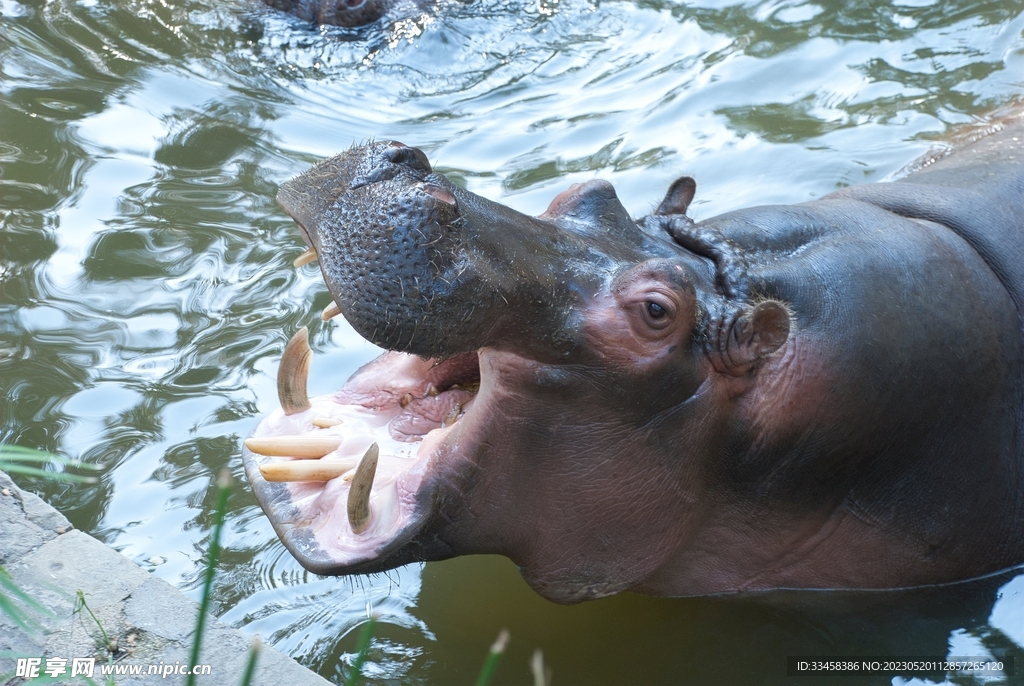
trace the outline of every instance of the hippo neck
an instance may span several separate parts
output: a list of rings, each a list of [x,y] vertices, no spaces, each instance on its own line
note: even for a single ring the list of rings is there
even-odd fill
[[[706,593],[786,587],[875,588],[953,581],[1011,564],[1020,560],[1019,513],[997,522],[966,493],[948,489],[948,477],[961,469],[968,449],[975,483],[991,502],[1019,502],[1022,400],[1016,370],[1024,354],[1012,295],[981,253],[955,231],[895,213],[858,198],[836,195],[804,205],[749,208],[708,220],[700,228],[715,228],[750,262],[745,299],[777,298],[793,312],[793,332],[785,350],[758,370],[755,383],[729,405],[732,417],[714,464],[729,477],[726,496],[706,498],[709,503],[738,503],[702,514],[709,526],[662,576],[648,580],[644,590],[653,592]],[[912,491],[917,516],[909,517],[890,505]],[[969,553],[958,542],[970,538],[994,552],[986,559]],[[756,531],[757,546],[749,546],[736,532]],[[712,564],[721,572],[712,586],[705,572]],[[955,518],[927,516],[931,512],[958,512]],[[714,559],[686,560],[696,550]],[[883,550],[874,566],[859,563]]]

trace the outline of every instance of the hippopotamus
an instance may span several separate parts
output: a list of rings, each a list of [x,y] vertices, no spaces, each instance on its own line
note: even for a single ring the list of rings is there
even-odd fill
[[[263,0],[270,7],[293,14],[301,19],[321,25],[334,25],[342,27],[358,27],[373,23],[387,15],[414,15],[424,10],[425,0]]]
[[[751,593],[781,589],[889,589],[944,584],[975,578],[1024,562],[1024,120],[1011,116],[989,134],[894,181],[845,188],[808,203],[747,208],[696,222],[686,215],[697,188],[693,178],[678,178],[652,213],[634,220],[607,181],[592,180],[561,191],[539,217],[524,214],[467,191],[435,171],[422,151],[390,140],[354,147],[281,186],[278,199],[310,247],[297,264],[316,259],[334,301],[324,317],[342,313],[355,331],[387,352],[354,373],[338,392],[309,399],[305,386],[311,355],[303,329],[288,343],[278,380],[282,407],[261,420],[242,452],[252,489],[285,545],[304,567],[319,574],[358,574],[467,554],[504,554],[540,595],[567,604],[628,590],[666,596]]]

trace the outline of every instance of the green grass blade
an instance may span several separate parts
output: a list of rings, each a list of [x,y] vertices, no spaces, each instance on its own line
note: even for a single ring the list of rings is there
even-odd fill
[[[52,614],[47,608],[30,596],[24,591],[20,589],[4,568],[0,565],[0,585],[7,594],[13,596],[22,602],[30,606],[34,609],[38,611]]]
[[[74,483],[94,483],[97,479],[93,477],[52,471],[28,465],[57,465],[67,468],[71,468],[89,471],[99,471],[100,467],[90,463],[20,446],[10,445],[0,445],[0,470],[31,476],[37,476],[55,481]]]
[[[534,686],[551,686],[552,676],[552,670],[544,665],[543,654],[539,648],[534,651],[530,661],[530,666],[534,681]]]
[[[480,674],[476,682],[476,686],[487,686],[491,679],[499,661],[508,644],[510,637],[509,633],[506,629],[502,629],[494,643],[491,647]]]
[[[39,450],[13,445],[0,445],[0,462],[9,461],[47,463],[55,463],[65,466],[95,471],[101,470],[101,466],[79,460]]]
[[[83,590],[78,589],[76,593],[76,599],[72,613],[76,614],[84,610],[88,613],[95,623],[103,638],[103,648],[109,652],[112,652],[110,639],[102,624],[89,607],[86,601]]]
[[[41,477],[56,482],[92,484],[97,482],[97,477],[92,477],[51,471],[22,465],[13,463],[4,463],[0,462],[0,470],[10,473]]]
[[[253,678],[261,644],[258,637],[254,637],[249,650],[249,655],[246,666],[240,686],[250,686],[251,682]]]
[[[24,608],[19,606],[15,600],[26,606],[34,612],[52,617],[54,613],[30,596],[17,585],[4,568],[0,565],[0,613],[7,615],[19,628],[28,633],[38,630],[41,626],[33,620],[29,612]]]
[[[11,600],[0,593],[0,614],[6,615],[13,623],[28,634],[38,628],[32,625],[31,620],[25,611],[10,601]]]
[[[370,644],[375,631],[376,619],[372,615],[363,626],[359,637],[356,656],[354,660],[348,676],[345,681],[345,686],[356,686],[359,682],[363,665],[366,659]]]
[[[229,470],[222,469],[216,481],[217,491],[217,500],[213,531],[208,554],[199,613],[196,624],[192,649],[189,662],[190,671],[186,681],[186,686],[195,686],[195,675],[192,670],[198,662],[210,601],[213,580],[220,553],[220,540],[226,518],[227,504],[231,489],[231,475]]]

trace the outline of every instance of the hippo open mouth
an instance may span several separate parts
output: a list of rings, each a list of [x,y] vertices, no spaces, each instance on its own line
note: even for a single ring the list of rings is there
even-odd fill
[[[440,361],[390,351],[359,370],[338,393],[307,399],[305,388],[311,354],[305,327],[296,334],[286,348],[280,368],[279,385],[282,407],[264,419],[246,441],[244,453],[248,478],[285,544],[309,570],[323,574],[373,571],[394,566],[396,550],[409,543],[426,522],[430,511],[420,500],[429,458],[473,405],[480,379],[477,353],[470,352]]]
[[[507,555],[534,589],[553,601],[574,602],[630,589],[669,596],[791,588],[888,588],[948,582],[980,575],[1024,561],[1024,500],[1019,493],[1024,437],[1020,308],[1024,275],[1015,251],[1024,228],[1024,120],[898,182],[849,188],[803,205],[749,208],[696,224],[684,215],[696,187],[689,177],[677,179],[653,214],[632,220],[606,181],[580,183],[557,196],[541,216],[528,216],[465,191],[432,169],[422,152],[391,141],[360,146],[324,162],[281,188],[278,200],[298,224],[310,249],[299,262],[316,258],[335,302],[323,316],[342,313],[359,334],[389,351],[356,372],[336,394],[309,400],[304,389],[310,354],[303,330],[287,346],[278,380],[282,408],[260,422],[242,453],[254,492],[287,547],[308,570],[329,575],[381,571],[412,561],[485,553]],[[948,480],[970,464],[971,488],[949,491]]]

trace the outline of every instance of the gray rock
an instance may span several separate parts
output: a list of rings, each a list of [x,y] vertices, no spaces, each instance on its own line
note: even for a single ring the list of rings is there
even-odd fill
[[[4,472],[0,472],[0,562],[22,589],[48,609],[48,614],[30,612],[35,624],[26,631],[0,612],[0,652],[30,658],[58,657],[70,659],[77,657],[95,657],[97,666],[92,682],[104,683],[98,665],[111,663],[121,668],[141,667],[141,675],[121,674],[114,677],[117,686],[143,686],[157,679],[166,684],[184,684],[185,677],[147,675],[148,668],[187,664],[199,605],[161,579],[147,572],[89,535],[73,529],[62,515],[34,495],[19,490]],[[233,686],[242,677],[252,639],[210,617],[198,662],[212,666],[210,675],[199,678],[199,683]],[[261,686],[288,684],[324,686],[330,683],[269,646],[261,646],[254,684]],[[0,679],[15,673],[16,659],[0,657]],[[1,686],[18,686],[25,680],[15,676]],[[86,601],[87,610],[77,601],[79,590]]]

